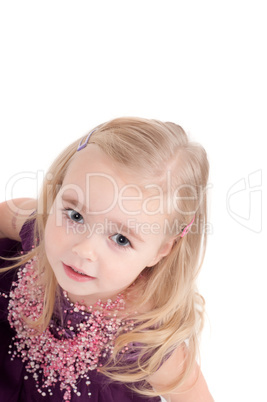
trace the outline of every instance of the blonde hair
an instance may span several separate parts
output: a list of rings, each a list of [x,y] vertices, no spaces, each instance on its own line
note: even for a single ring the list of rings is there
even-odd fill
[[[178,237],[169,254],[154,266],[145,268],[141,279],[137,277],[134,288],[139,297],[136,303],[139,309],[149,304],[150,309],[134,317],[135,325],[132,331],[119,333],[116,339],[114,352],[108,363],[100,369],[107,377],[127,384],[141,394],[154,396],[159,394],[148,385],[146,379],[155,372],[177,347],[186,344],[186,364],[182,373],[172,386],[166,388],[166,393],[182,384],[194,364],[198,348],[198,335],[203,326],[204,300],[197,291],[196,284],[197,275],[202,264],[206,245],[206,233],[205,229],[207,221],[206,200],[206,189],[209,169],[206,152],[200,145],[190,142],[184,130],[176,124],[138,118],[119,118],[97,126],[89,142],[96,144],[113,160],[140,175],[145,182],[156,177],[158,183],[166,190],[166,173],[170,173],[172,194],[179,189],[179,197],[175,197],[176,203],[170,214],[173,223],[178,221],[180,228],[187,225],[195,217],[193,226],[187,235],[182,238]],[[48,215],[81,138],[65,149],[52,165],[49,171],[50,175],[45,181],[40,195],[37,214],[32,217],[35,221],[35,232],[40,238],[34,250],[25,256],[16,266],[37,255],[45,289],[44,307],[43,314],[35,325],[46,329],[52,316],[56,294],[57,284],[56,279],[45,255],[43,237]],[[138,359],[122,364],[120,351],[124,349],[129,344],[131,350],[138,349]]]

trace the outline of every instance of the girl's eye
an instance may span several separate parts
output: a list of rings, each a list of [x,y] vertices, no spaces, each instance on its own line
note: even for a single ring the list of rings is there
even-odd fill
[[[130,246],[131,246],[131,244],[129,240],[124,236],[121,234],[116,234],[112,236],[111,237],[111,238],[117,245],[125,247]]]
[[[76,211],[71,209],[67,209],[66,211],[69,218],[73,221],[79,223],[83,223],[83,218],[81,214]]]

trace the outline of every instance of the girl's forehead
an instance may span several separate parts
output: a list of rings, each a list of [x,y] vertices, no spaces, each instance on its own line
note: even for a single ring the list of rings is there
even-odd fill
[[[86,209],[98,213],[104,213],[108,210],[120,210],[124,214],[154,214],[163,213],[163,193],[157,184],[147,187],[142,181],[139,174],[138,175],[114,161],[107,155],[96,144],[90,144],[87,148],[77,153],[74,157],[68,169],[60,192],[63,199],[71,199],[81,204],[85,205]]]
[[[71,183],[75,184],[80,183],[84,183],[89,180],[93,181],[97,180],[108,183],[115,183],[119,187],[124,187],[128,185],[136,186],[144,192],[147,182],[155,182],[155,178],[148,180],[144,180],[144,176],[138,167],[134,170],[125,165],[121,164],[110,157],[96,144],[89,144],[85,149],[75,154],[66,172],[63,183]]]
[[[95,144],[89,144],[87,147],[80,151],[75,153],[70,163],[66,173],[66,176],[70,175],[73,176],[76,174],[83,174],[87,171],[93,172],[93,170],[98,171],[100,170],[105,171],[108,167],[113,165],[112,160],[102,150],[102,149]]]

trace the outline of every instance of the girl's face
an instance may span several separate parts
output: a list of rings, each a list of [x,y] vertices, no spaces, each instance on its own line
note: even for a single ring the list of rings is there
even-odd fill
[[[113,161],[95,144],[90,144],[83,150],[76,153],[68,169],[62,186],[57,196],[50,212],[45,230],[45,247],[48,260],[61,287],[67,291],[72,301],[84,301],[91,304],[100,299],[105,300],[124,290],[135,280],[145,267],[155,265],[163,256],[167,255],[172,246],[173,239],[165,235],[166,217],[163,213],[159,212],[159,199],[145,191],[133,176],[125,171],[121,166]]]

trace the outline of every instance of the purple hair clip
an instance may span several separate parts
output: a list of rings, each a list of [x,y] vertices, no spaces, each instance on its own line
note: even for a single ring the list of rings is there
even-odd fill
[[[183,230],[180,236],[182,238],[188,233],[195,219],[195,215],[192,220]]]
[[[80,142],[77,149],[77,152],[81,150],[86,147],[93,132],[97,130],[95,129],[91,131],[87,136],[83,144],[83,138]]]

